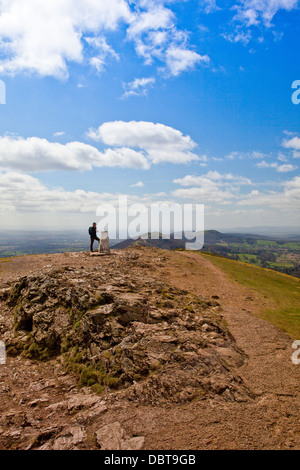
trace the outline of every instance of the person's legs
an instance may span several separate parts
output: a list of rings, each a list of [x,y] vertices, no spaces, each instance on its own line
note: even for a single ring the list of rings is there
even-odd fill
[[[91,237],[90,250],[92,253],[93,251],[93,244],[95,240],[98,242],[101,240],[97,237],[93,238],[95,237]]]

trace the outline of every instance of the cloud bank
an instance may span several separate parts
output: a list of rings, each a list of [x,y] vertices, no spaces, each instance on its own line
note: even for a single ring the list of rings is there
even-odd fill
[[[74,63],[91,66],[97,73],[101,73],[109,59],[119,59],[119,53],[108,43],[108,36],[115,32],[122,32],[124,41],[133,42],[136,53],[147,64],[158,62],[166,74],[177,75],[194,67],[201,62],[209,62],[209,57],[200,54],[189,45],[189,33],[176,27],[177,20],[167,1],[138,0],[134,2],[127,0],[54,0],[50,2],[31,0],[0,0],[0,74],[32,73],[43,77],[50,76],[60,79],[68,79],[70,63]]]
[[[149,162],[156,164],[167,162],[181,164],[197,160],[205,160],[205,157],[200,157],[194,153],[197,144],[192,140],[190,136],[185,136],[179,131],[171,127],[158,123],[139,121],[141,122],[133,121],[130,122],[118,121],[104,123],[97,129],[90,129],[88,133],[88,137],[96,141],[100,141],[107,145],[112,146],[116,149],[121,147],[137,149],[142,152]]]
[[[13,136],[0,136],[0,169],[9,170],[16,170],[31,173],[57,170],[74,171],[90,171],[94,168],[107,167],[133,168],[147,170],[154,164],[169,163],[182,164],[197,160],[205,160],[205,157],[200,157],[194,153],[197,144],[188,136],[184,136],[180,131],[164,125],[150,122],[130,122],[116,121],[102,124],[98,129],[90,129],[87,135],[90,139],[99,142],[106,147],[102,151],[92,145],[77,141],[69,142],[64,144],[37,137],[26,138]]]

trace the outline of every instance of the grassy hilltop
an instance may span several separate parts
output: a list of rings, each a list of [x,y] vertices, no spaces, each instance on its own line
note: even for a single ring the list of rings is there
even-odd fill
[[[231,280],[252,289],[261,295],[261,297],[268,300],[269,304],[268,308],[262,308],[261,317],[277,326],[289,334],[296,339],[300,339],[300,280],[291,276],[273,271],[274,270],[259,267],[237,261],[230,260],[222,257],[206,253],[201,253],[201,255],[208,259],[216,266],[226,272]]]

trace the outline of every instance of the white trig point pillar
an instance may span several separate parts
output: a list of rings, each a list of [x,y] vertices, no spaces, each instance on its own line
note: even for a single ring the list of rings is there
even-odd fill
[[[99,252],[101,253],[105,253],[109,254],[110,252],[110,245],[108,231],[102,231],[101,233],[99,245]]]
[[[0,365],[5,365],[6,363],[6,350],[5,343],[2,341],[0,341]]]

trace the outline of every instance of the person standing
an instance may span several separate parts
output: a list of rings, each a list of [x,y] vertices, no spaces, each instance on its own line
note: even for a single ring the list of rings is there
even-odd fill
[[[92,226],[93,227],[89,227],[90,243],[90,251],[93,252],[93,245],[95,240],[99,242],[100,241],[98,237],[97,236],[97,226],[95,222],[94,222]]]

